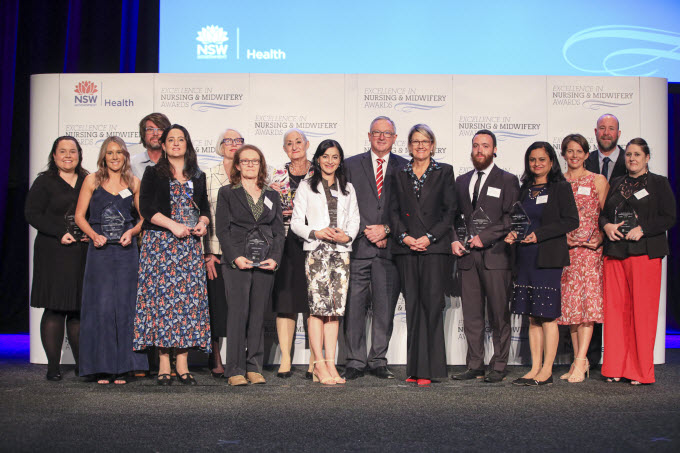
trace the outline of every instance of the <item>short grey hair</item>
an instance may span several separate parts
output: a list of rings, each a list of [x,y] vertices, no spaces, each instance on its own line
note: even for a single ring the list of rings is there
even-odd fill
[[[236,132],[238,134],[242,137],[243,137],[241,133],[235,129],[229,128],[221,132],[217,139],[215,147],[215,151],[218,156],[224,157],[223,153],[221,151],[221,142],[223,139],[225,134],[230,131]]]
[[[373,125],[378,121],[383,120],[388,121],[392,126],[394,132],[396,135],[396,126],[394,121],[390,118],[386,116],[377,116],[371,123],[369,130],[369,132],[373,129]]]
[[[408,136],[408,141],[409,155],[413,156],[411,149],[411,140],[414,134],[417,132],[425,136],[430,140],[432,140],[433,147],[431,153],[431,157],[434,157],[436,150],[436,138],[434,133],[428,125],[424,124],[415,124],[410,130]]]
[[[300,129],[296,128],[291,128],[284,133],[283,138],[283,146],[285,146],[286,141],[289,134],[296,132],[300,134],[306,144],[308,140],[305,133]]]

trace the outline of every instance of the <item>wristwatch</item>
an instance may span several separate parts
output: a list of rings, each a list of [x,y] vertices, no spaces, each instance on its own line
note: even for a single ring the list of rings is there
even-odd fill
[[[386,224],[384,224],[384,229],[386,237],[387,236],[389,235],[391,231],[388,225]]]

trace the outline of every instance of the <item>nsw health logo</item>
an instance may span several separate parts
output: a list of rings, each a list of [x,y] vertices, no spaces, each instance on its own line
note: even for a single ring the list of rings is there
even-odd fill
[[[97,84],[91,81],[81,81],[75,86],[74,93],[75,93],[74,100],[74,106],[96,106],[98,103],[98,96],[96,93],[98,92],[98,88]]]
[[[229,40],[226,32],[220,26],[210,25],[200,29],[196,38],[201,44],[197,44],[197,59],[226,59],[227,57],[228,44],[225,42]]]

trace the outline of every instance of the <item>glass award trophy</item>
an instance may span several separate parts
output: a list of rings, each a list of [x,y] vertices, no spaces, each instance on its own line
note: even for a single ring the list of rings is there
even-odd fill
[[[469,235],[467,226],[464,214],[460,213],[455,217],[454,224],[454,228],[458,237],[459,242],[465,247],[464,253],[469,255],[470,251],[468,248],[468,241],[472,239]]]
[[[197,225],[199,221],[200,211],[197,206],[193,200],[191,200],[191,204],[187,205],[183,205],[179,206],[180,223],[186,226],[190,229],[192,229]]]
[[[521,240],[525,239],[528,234],[529,229],[531,224],[531,221],[528,215],[522,205],[520,201],[516,201],[513,206],[510,213],[511,225],[511,231],[515,232],[517,236],[517,240]]]
[[[618,227],[618,231],[625,235],[629,232],[634,228],[638,226],[638,215],[634,209],[627,200],[624,200],[616,207],[614,215],[614,223],[618,224],[622,222],[624,223]]]
[[[266,238],[259,228],[254,228],[247,233],[245,239],[245,258],[252,261],[252,267],[259,267],[262,261],[266,260],[270,249],[270,245]]]
[[[125,218],[115,205],[114,203],[111,203],[106,206],[101,215],[101,223],[102,235],[107,238],[107,243],[119,243],[121,237],[125,231]]]
[[[481,206],[474,210],[471,216],[471,230],[470,239],[475,236],[479,235],[483,231],[492,223],[490,219]]]
[[[78,241],[83,238],[84,234],[75,221],[75,209],[77,205],[73,204],[66,213],[64,217],[65,220],[66,230],[74,239]]]

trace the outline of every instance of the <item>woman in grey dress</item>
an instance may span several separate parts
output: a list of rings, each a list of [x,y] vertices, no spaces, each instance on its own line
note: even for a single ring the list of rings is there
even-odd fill
[[[349,254],[352,242],[359,230],[360,219],[355,190],[345,177],[343,168],[344,154],[340,144],[334,140],[324,140],[318,147],[312,160],[315,174],[308,180],[302,181],[295,196],[290,228],[305,241],[303,247],[306,252],[305,268],[308,285],[308,299],[310,310],[308,325],[311,349],[316,359],[314,363],[314,380],[329,385],[345,383],[335,368],[335,356],[339,322],[339,317],[344,316],[349,277]]]

